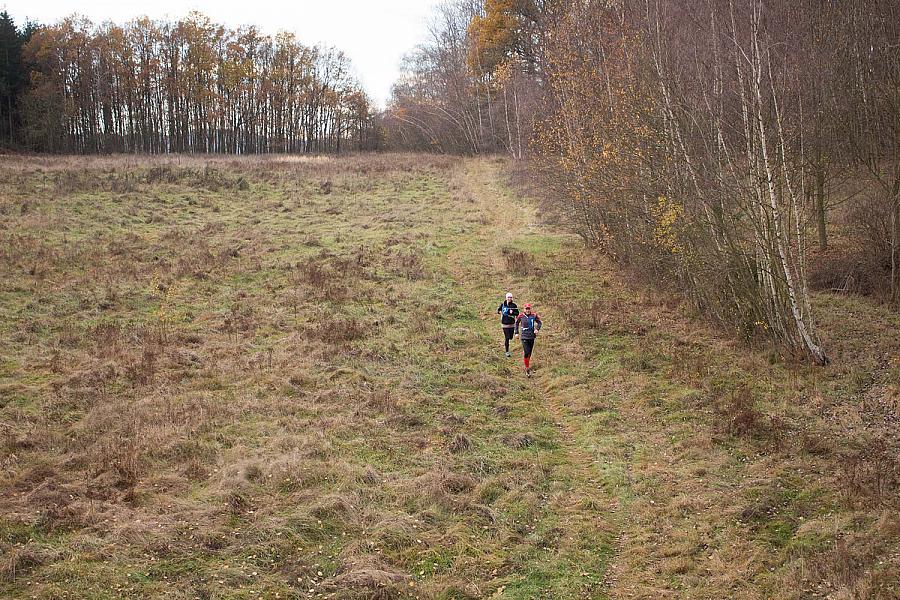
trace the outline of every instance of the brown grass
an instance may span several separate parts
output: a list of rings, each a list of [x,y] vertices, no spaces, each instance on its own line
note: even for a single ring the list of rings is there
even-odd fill
[[[34,569],[57,558],[53,553],[33,543],[29,543],[23,546],[4,549],[4,555],[0,560],[0,581],[12,583],[26,576]]]
[[[540,274],[540,270],[535,264],[533,258],[529,252],[517,249],[507,247],[503,247],[501,252],[505,262],[508,272],[514,275],[521,276],[535,276]]]
[[[121,157],[0,158],[0,312],[0,344],[11,350],[0,357],[0,511],[1,595],[50,597],[100,589],[131,596],[245,594],[266,597],[491,597],[803,597],[810,588],[839,597],[884,597],[895,583],[897,470],[896,317],[846,295],[817,298],[822,332],[835,359],[826,371],[784,363],[764,350],[744,348],[688,318],[678,304],[624,285],[615,270],[562,234],[521,226],[530,215],[494,214],[499,187],[495,163],[402,155],[343,158]],[[538,346],[536,378],[522,378],[520,361],[503,359],[492,309],[505,286],[539,303],[548,326]]]

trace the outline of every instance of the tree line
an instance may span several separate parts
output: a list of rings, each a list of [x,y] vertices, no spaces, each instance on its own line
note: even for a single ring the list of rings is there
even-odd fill
[[[7,13],[0,13],[0,107],[2,145],[42,152],[93,153],[126,152],[160,153],[173,152],[210,153],[333,152],[377,147],[378,139],[370,100],[351,75],[349,59],[337,49],[304,46],[290,33],[265,36],[253,26],[229,29],[196,12],[174,23],[141,18],[124,25],[105,23],[98,26],[83,18],[71,17],[53,25],[27,25],[17,29]]]
[[[389,109],[384,116],[389,146],[402,148],[467,154],[504,152],[521,159],[527,151],[531,133],[530,121],[539,110],[534,87],[542,73],[540,40],[544,21],[551,5],[548,0],[456,0],[439,5],[434,20],[429,29],[429,40],[406,57],[401,78],[395,84]]]
[[[828,246],[826,222],[834,205],[828,191],[853,184],[855,192],[844,193],[842,212],[862,246],[860,255],[886,284],[888,297],[900,301],[900,77],[900,5],[878,0],[702,0],[453,0],[440,7],[429,42],[413,52],[384,117],[390,144],[449,152],[473,153],[502,151],[521,158],[549,192],[549,201],[586,240],[633,272],[681,293],[700,311],[749,338],[767,336],[792,354],[806,354],[821,364],[829,360],[817,334],[809,293],[810,247],[819,252]]]

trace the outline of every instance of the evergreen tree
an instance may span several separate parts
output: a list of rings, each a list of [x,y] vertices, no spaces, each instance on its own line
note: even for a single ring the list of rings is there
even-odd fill
[[[18,101],[26,86],[27,76],[22,59],[22,48],[33,30],[33,26],[26,26],[20,31],[16,26],[11,16],[5,10],[0,13],[0,145],[11,146],[17,143],[19,126]]]

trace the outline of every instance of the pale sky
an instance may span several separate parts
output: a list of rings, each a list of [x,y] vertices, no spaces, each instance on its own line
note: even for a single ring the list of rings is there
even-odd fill
[[[391,85],[397,79],[401,57],[424,40],[432,10],[440,0],[203,0],[151,0],[147,2],[134,2],[127,0],[0,0],[0,8],[5,8],[19,25],[28,19],[44,23],[52,23],[76,12],[98,23],[108,20],[121,24],[138,16],[146,15],[152,18],[179,19],[192,10],[199,10],[215,22],[230,26],[255,25],[264,33],[274,34],[281,30],[295,32],[301,42],[307,45],[330,45],[344,51],[352,61],[356,75],[372,98],[383,107],[389,95]]]

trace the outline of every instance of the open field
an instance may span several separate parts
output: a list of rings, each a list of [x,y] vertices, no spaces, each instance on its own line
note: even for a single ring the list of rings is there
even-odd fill
[[[834,363],[825,369],[787,364],[766,348],[746,349],[697,322],[668,299],[634,289],[576,238],[542,223],[533,203],[505,186],[502,160],[377,155],[346,158],[0,158],[0,596],[15,598],[893,598],[900,594],[900,518],[900,316],[859,298],[823,294],[816,297],[823,337]],[[546,325],[535,352],[536,376],[526,380],[518,358],[505,359],[494,310],[507,289],[535,304]]]

